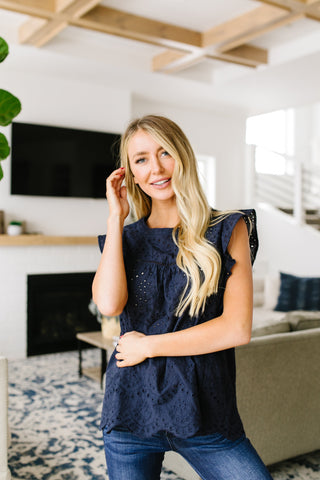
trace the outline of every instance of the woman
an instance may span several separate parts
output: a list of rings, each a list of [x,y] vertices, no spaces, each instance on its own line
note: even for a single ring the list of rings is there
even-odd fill
[[[234,347],[249,342],[252,318],[252,280],[251,265],[257,250],[254,210],[224,213],[212,210],[207,203],[198,179],[195,156],[189,142],[179,127],[167,118],[150,115],[131,122],[122,138],[120,150],[121,166],[107,178],[107,197],[109,205],[107,236],[98,237],[102,256],[93,284],[93,298],[103,315],[121,315],[121,337],[108,365],[105,395],[101,423],[103,431],[109,480],[159,480],[165,450],[174,450],[182,454],[204,480],[248,480],[271,479],[270,475],[245,435],[236,405]],[[124,222],[129,212],[128,194],[138,221],[124,227]]]

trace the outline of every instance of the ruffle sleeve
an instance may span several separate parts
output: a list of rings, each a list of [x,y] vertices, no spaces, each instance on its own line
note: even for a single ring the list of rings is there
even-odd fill
[[[103,250],[106,238],[106,235],[99,235],[98,238],[98,242],[101,253],[103,252]]]
[[[231,237],[233,231],[235,226],[241,217],[243,218],[246,224],[248,230],[249,242],[251,257],[251,262],[253,265],[257,253],[259,242],[258,242],[256,213],[254,209],[248,209],[246,210],[241,210],[230,215],[223,221],[222,234],[221,238],[222,250],[226,260],[225,264],[228,272],[230,272],[235,261],[230,255],[228,251],[228,247]]]

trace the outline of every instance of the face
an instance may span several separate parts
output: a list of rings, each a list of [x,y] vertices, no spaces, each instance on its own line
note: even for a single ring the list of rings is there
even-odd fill
[[[175,160],[154,140],[150,134],[142,130],[138,130],[129,141],[128,146],[128,156],[131,169],[135,183],[139,185],[142,190],[154,200],[167,201],[174,199],[175,197],[171,182],[175,164]]]

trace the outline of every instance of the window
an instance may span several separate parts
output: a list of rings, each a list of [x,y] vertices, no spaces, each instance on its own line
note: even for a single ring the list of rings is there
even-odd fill
[[[216,165],[215,158],[210,156],[202,155],[196,155],[198,165],[198,169],[199,177],[201,184],[208,201],[209,205],[213,207],[216,203]]]
[[[291,108],[287,110],[281,110],[248,118],[246,128],[246,143],[251,144],[256,146],[255,159],[255,169],[257,173],[278,175],[293,174],[293,161],[291,157],[294,155],[294,112]]]

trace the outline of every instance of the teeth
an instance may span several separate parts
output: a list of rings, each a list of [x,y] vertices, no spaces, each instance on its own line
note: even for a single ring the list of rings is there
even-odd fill
[[[169,181],[167,180],[162,180],[164,181],[155,182],[154,185],[161,185]]]

